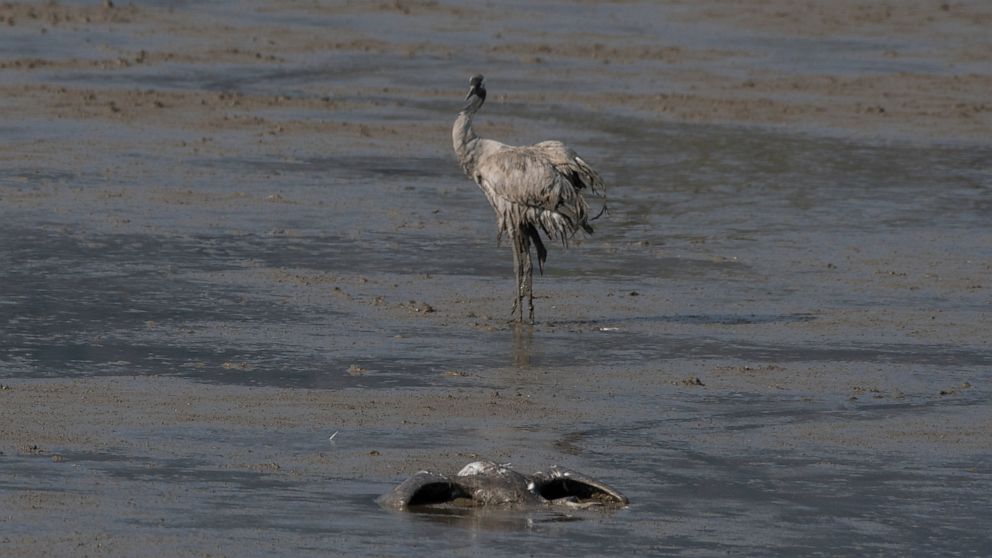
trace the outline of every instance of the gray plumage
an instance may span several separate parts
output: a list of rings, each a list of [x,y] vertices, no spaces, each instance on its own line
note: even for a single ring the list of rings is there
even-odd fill
[[[512,312],[519,321],[523,321],[523,298],[528,297],[529,321],[533,323],[533,269],[530,246],[534,243],[541,273],[548,253],[538,231],[542,231],[549,239],[561,241],[564,246],[580,230],[592,233],[588,205],[581,191],[587,188],[593,193],[603,195],[605,188],[599,175],[571,149],[559,141],[544,141],[531,146],[511,146],[495,141],[478,137],[472,127],[472,118],[485,101],[486,93],[481,74],[471,77],[467,105],[457,116],[452,131],[454,149],[465,172],[480,187],[496,214],[499,240],[505,235],[512,243],[517,286]]]

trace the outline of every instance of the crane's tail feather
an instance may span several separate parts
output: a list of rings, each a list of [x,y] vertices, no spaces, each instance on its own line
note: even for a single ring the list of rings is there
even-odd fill
[[[603,203],[602,207],[598,213],[594,216],[588,219],[590,221],[594,221],[601,217],[604,213],[609,214],[608,207],[605,194],[604,192],[603,199]],[[586,231],[591,233],[593,231]]]
[[[581,179],[582,185],[588,187],[593,194],[602,195],[605,199],[606,191],[605,186],[599,174],[593,169],[580,157],[576,155],[574,159],[578,170],[577,174]]]
[[[536,248],[538,256],[539,271],[543,276],[543,270],[547,255],[547,250],[540,237],[539,233],[533,225],[527,225],[524,229],[525,234],[534,244]]]

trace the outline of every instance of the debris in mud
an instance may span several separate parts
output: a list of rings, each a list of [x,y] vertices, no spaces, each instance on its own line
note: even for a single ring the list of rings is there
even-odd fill
[[[766,365],[754,366],[747,365],[743,366],[722,366],[716,367],[712,370],[720,372],[739,372],[749,376],[753,375],[754,373],[767,372],[779,372],[787,370],[782,366],[774,364],[764,364]]]
[[[942,389],[939,391],[939,395],[943,396],[956,394],[958,390],[968,389],[972,387],[969,382],[962,382],[959,386],[955,387]]]
[[[678,382],[679,384],[687,386],[706,386],[698,377],[687,377]]]
[[[414,312],[426,314],[435,312],[435,309],[430,304],[423,302],[418,302],[414,300],[410,300],[408,304],[404,306]]]
[[[7,391],[13,389],[9,386],[4,384],[0,384],[0,391]]]
[[[426,303],[419,303],[416,308],[417,312],[428,313],[432,313],[436,310],[430,305]]]
[[[852,392],[855,394],[871,394],[873,399],[881,399],[885,397],[882,393],[880,389],[876,387],[866,387],[857,385],[852,387]],[[858,397],[854,397],[855,399]]]

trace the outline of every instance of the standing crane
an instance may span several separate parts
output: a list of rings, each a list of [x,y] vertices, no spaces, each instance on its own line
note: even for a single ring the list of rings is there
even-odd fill
[[[485,102],[486,94],[482,74],[470,77],[470,89],[466,99],[467,103],[454,122],[452,133],[454,150],[465,173],[477,183],[496,214],[498,231],[497,242],[506,234],[512,243],[517,289],[511,313],[519,323],[524,320],[523,299],[527,297],[530,324],[534,322],[533,288],[533,264],[531,254],[531,243],[535,245],[541,274],[548,254],[538,231],[542,231],[550,240],[561,240],[563,247],[580,229],[591,234],[593,230],[588,215],[589,207],[581,192],[585,187],[595,194],[604,194],[605,188],[599,175],[571,149],[559,141],[544,141],[531,146],[512,146],[477,136],[472,127],[472,118]]]

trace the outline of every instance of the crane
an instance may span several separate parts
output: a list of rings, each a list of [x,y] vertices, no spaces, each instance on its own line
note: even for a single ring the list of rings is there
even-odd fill
[[[540,271],[542,275],[548,252],[538,231],[542,232],[551,240],[559,240],[564,248],[579,230],[592,234],[593,228],[588,222],[600,216],[589,218],[589,206],[582,193],[587,188],[591,193],[604,196],[603,214],[605,207],[605,187],[598,173],[571,149],[559,141],[545,141],[529,146],[512,146],[478,136],[473,130],[472,119],[487,98],[483,75],[477,74],[470,78],[466,105],[459,113],[453,125],[452,134],[454,150],[465,173],[478,185],[496,214],[499,242],[504,236],[508,237],[512,246],[517,289],[511,313],[518,323],[524,321],[523,301],[527,298],[529,323],[534,323],[532,243],[536,249]]]

